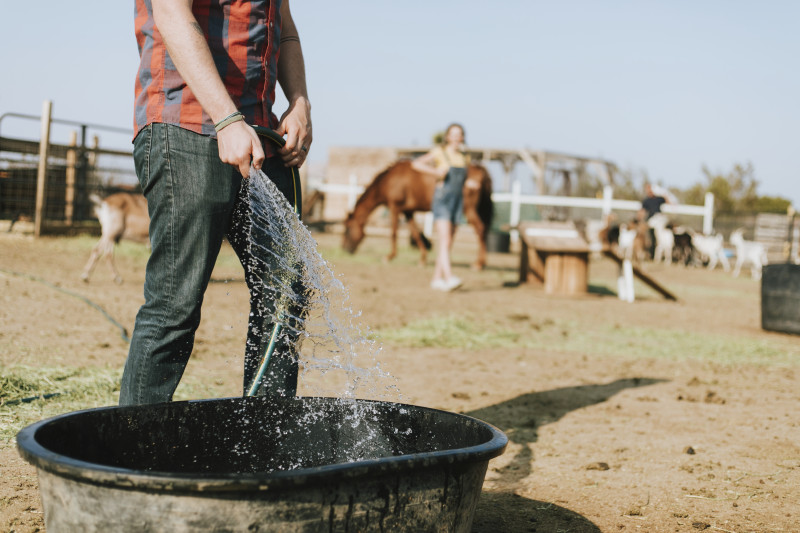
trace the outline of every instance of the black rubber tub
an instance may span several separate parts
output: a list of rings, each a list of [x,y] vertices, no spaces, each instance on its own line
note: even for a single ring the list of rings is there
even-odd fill
[[[282,531],[291,532],[344,531],[469,531],[489,460],[503,453],[508,439],[498,429],[470,417],[421,407],[381,402],[319,398],[270,399],[259,397],[167,403],[148,406],[101,408],[66,414],[25,427],[17,436],[19,454],[36,467],[48,533],[87,531]]]

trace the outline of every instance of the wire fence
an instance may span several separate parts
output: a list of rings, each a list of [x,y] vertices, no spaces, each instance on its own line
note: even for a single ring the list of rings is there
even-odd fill
[[[73,128],[66,143],[49,142],[45,151],[47,155],[43,161],[40,141],[4,136],[0,130],[0,219],[10,221],[9,230],[19,220],[33,220],[37,214],[37,193],[39,197],[42,231],[92,230],[96,225],[91,195],[96,194],[102,197],[116,191],[138,191],[131,150],[100,147],[100,133],[123,134],[130,140],[131,131],[120,128],[62,120],[52,119],[52,123]],[[11,113],[0,116],[0,128],[8,118],[24,121],[41,121],[41,117]],[[40,189],[39,173],[44,163],[44,171]]]

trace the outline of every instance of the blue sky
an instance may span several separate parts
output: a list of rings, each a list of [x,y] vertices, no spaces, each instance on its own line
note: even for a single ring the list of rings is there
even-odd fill
[[[466,126],[468,141],[473,146],[545,149],[614,160],[620,167],[647,171],[651,178],[670,186],[686,187],[702,179],[701,166],[727,173],[735,163],[753,162],[760,194],[783,195],[800,208],[800,169],[795,156],[800,146],[800,70],[797,66],[800,55],[800,2],[772,0],[568,1],[363,1],[338,2],[292,0],[292,10],[300,30],[306,58],[315,137],[311,160],[325,161],[330,146],[428,145],[433,133],[455,119]],[[4,9],[5,29],[0,34],[2,77],[0,111],[39,115],[44,99],[53,100],[54,117],[124,127],[130,127],[134,75],[138,60],[133,33],[133,1],[93,0],[69,3],[52,0],[41,2],[13,2]],[[0,126],[2,135],[38,136],[38,125],[6,118]],[[66,138],[67,129],[54,128],[54,137]],[[127,139],[102,139],[107,144],[127,143]]]

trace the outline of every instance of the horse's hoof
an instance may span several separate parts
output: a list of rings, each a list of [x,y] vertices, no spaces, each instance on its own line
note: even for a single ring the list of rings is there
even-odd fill
[[[475,263],[471,265],[471,270],[474,271],[481,271],[485,269],[485,264],[481,263]]]
[[[85,283],[89,283],[89,276],[85,274],[84,274],[80,276],[80,279]]]

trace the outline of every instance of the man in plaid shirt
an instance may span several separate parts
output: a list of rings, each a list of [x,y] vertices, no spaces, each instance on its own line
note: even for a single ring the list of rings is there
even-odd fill
[[[139,310],[121,384],[120,405],[131,405],[170,401],[191,354],[203,299],[223,238],[227,237],[241,259],[251,293],[251,305],[260,299],[249,266],[247,243],[248,206],[241,182],[248,177],[251,165],[265,172],[292,204],[301,202],[290,169],[304,163],[313,138],[303,56],[298,33],[290,13],[289,0],[135,0],[135,31],[141,59],[136,81],[134,158],[137,175],[148,202],[152,251],[146,272],[144,305]],[[297,361],[290,349],[277,352],[263,388],[268,394],[295,395],[297,384]],[[264,144],[250,124],[269,127],[286,138],[286,145],[279,149]],[[272,113],[276,82],[280,85],[290,105],[279,121]],[[250,341],[245,356],[245,388],[258,362]],[[263,334],[264,326],[251,314],[247,339]]]

